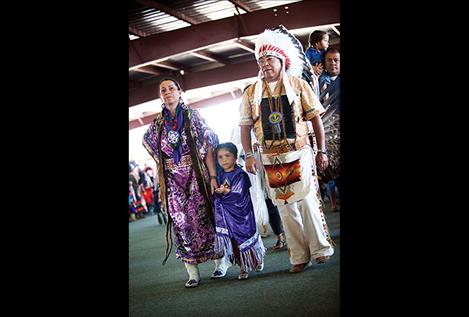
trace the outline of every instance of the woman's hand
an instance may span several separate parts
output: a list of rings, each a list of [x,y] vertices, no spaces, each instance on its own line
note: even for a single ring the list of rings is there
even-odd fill
[[[218,183],[216,179],[214,178],[210,178],[210,184],[212,196],[214,193],[218,188]]]

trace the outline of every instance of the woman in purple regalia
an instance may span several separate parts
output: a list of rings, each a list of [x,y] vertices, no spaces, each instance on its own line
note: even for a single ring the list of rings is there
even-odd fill
[[[182,90],[178,82],[171,78],[164,78],[159,83],[160,95],[163,101],[163,110],[158,114],[143,137],[143,145],[155,160],[158,167],[160,190],[162,205],[170,216],[167,226],[166,235],[167,244],[165,263],[172,249],[172,241],[171,228],[174,232],[174,238],[176,249],[176,257],[185,263],[189,278],[185,285],[189,288],[198,286],[200,280],[198,264],[214,259],[220,258],[222,254],[215,253],[215,224],[213,210],[213,194],[218,185],[216,177],[215,157],[214,150],[218,144],[218,137],[206,124],[204,120],[197,111],[184,104],[181,95]]]
[[[223,170],[218,176],[218,180],[220,187],[215,190],[215,210],[216,232],[216,251],[225,253],[223,259],[215,260],[216,266],[211,278],[220,278],[225,276],[229,263],[240,265],[240,273],[238,277],[240,280],[248,278],[248,272],[253,270],[258,271],[262,271],[264,263],[265,249],[260,236],[256,230],[256,224],[254,211],[249,190],[251,184],[247,173],[240,168],[236,163],[237,155],[237,148],[233,143],[229,142],[218,145],[217,156],[218,162]]]

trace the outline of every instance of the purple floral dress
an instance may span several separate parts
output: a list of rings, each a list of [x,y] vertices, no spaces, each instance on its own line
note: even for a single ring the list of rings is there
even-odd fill
[[[158,115],[143,137],[143,144],[158,164],[158,168],[164,169],[164,180],[160,179],[160,185],[166,186],[167,210],[172,221],[176,251],[176,258],[190,264],[196,264],[221,257],[214,251],[215,241],[215,225],[211,202],[206,200],[203,190],[210,190],[208,169],[205,164],[205,159],[209,147],[215,149],[218,144],[218,137],[206,124],[204,120],[197,111],[182,104],[185,114],[183,120],[189,119],[191,132],[194,142],[189,142],[184,127],[179,131],[181,136],[180,151],[180,159],[177,165],[173,158],[173,148],[169,142],[161,114]],[[193,162],[190,153],[190,145],[194,148],[200,160]],[[203,180],[197,178],[196,167],[200,170]],[[201,189],[199,184],[205,182],[206,187]]]

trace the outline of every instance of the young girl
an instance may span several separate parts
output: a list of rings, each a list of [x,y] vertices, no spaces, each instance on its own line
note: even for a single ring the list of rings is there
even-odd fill
[[[310,34],[309,39],[309,43],[310,47],[305,52],[306,57],[310,62],[312,66],[312,70],[314,74],[318,77],[321,75],[324,69],[325,52],[329,46],[329,36],[325,31],[316,30]]]
[[[240,273],[238,277],[240,280],[248,278],[248,272],[254,270],[260,272],[263,268],[265,249],[259,234],[256,231],[256,224],[253,207],[249,190],[251,184],[247,173],[240,168],[236,163],[237,157],[237,148],[232,142],[220,144],[217,148],[217,160],[223,171],[218,174],[218,182],[221,186],[215,190],[215,197],[214,201],[215,209],[216,235],[216,244],[215,251],[218,253],[224,253],[224,258],[220,260],[215,260],[216,266],[211,278],[220,278],[225,276],[227,268],[231,264],[238,264],[240,267]]]

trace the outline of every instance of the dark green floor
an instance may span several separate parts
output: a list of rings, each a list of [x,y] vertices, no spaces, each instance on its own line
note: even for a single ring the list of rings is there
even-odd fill
[[[290,265],[286,250],[274,252],[270,249],[276,240],[273,234],[262,240],[268,249],[265,258],[265,269],[261,272],[251,272],[247,280],[239,281],[237,277],[239,273],[239,267],[231,267],[225,278],[211,281],[210,276],[214,266],[212,260],[199,266],[202,281],[198,288],[187,289],[183,286],[187,279],[187,274],[183,263],[175,259],[174,249],[165,266],[161,265],[165,250],[165,228],[157,224],[156,216],[152,216],[129,223],[129,316],[238,316],[298,316],[331,317],[339,316],[340,234],[340,213],[326,212],[327,221],[336,246],[334,255],[327,263],[320,265],[315,264],[307,270],[301,273],[293,274],[288,272]]]

